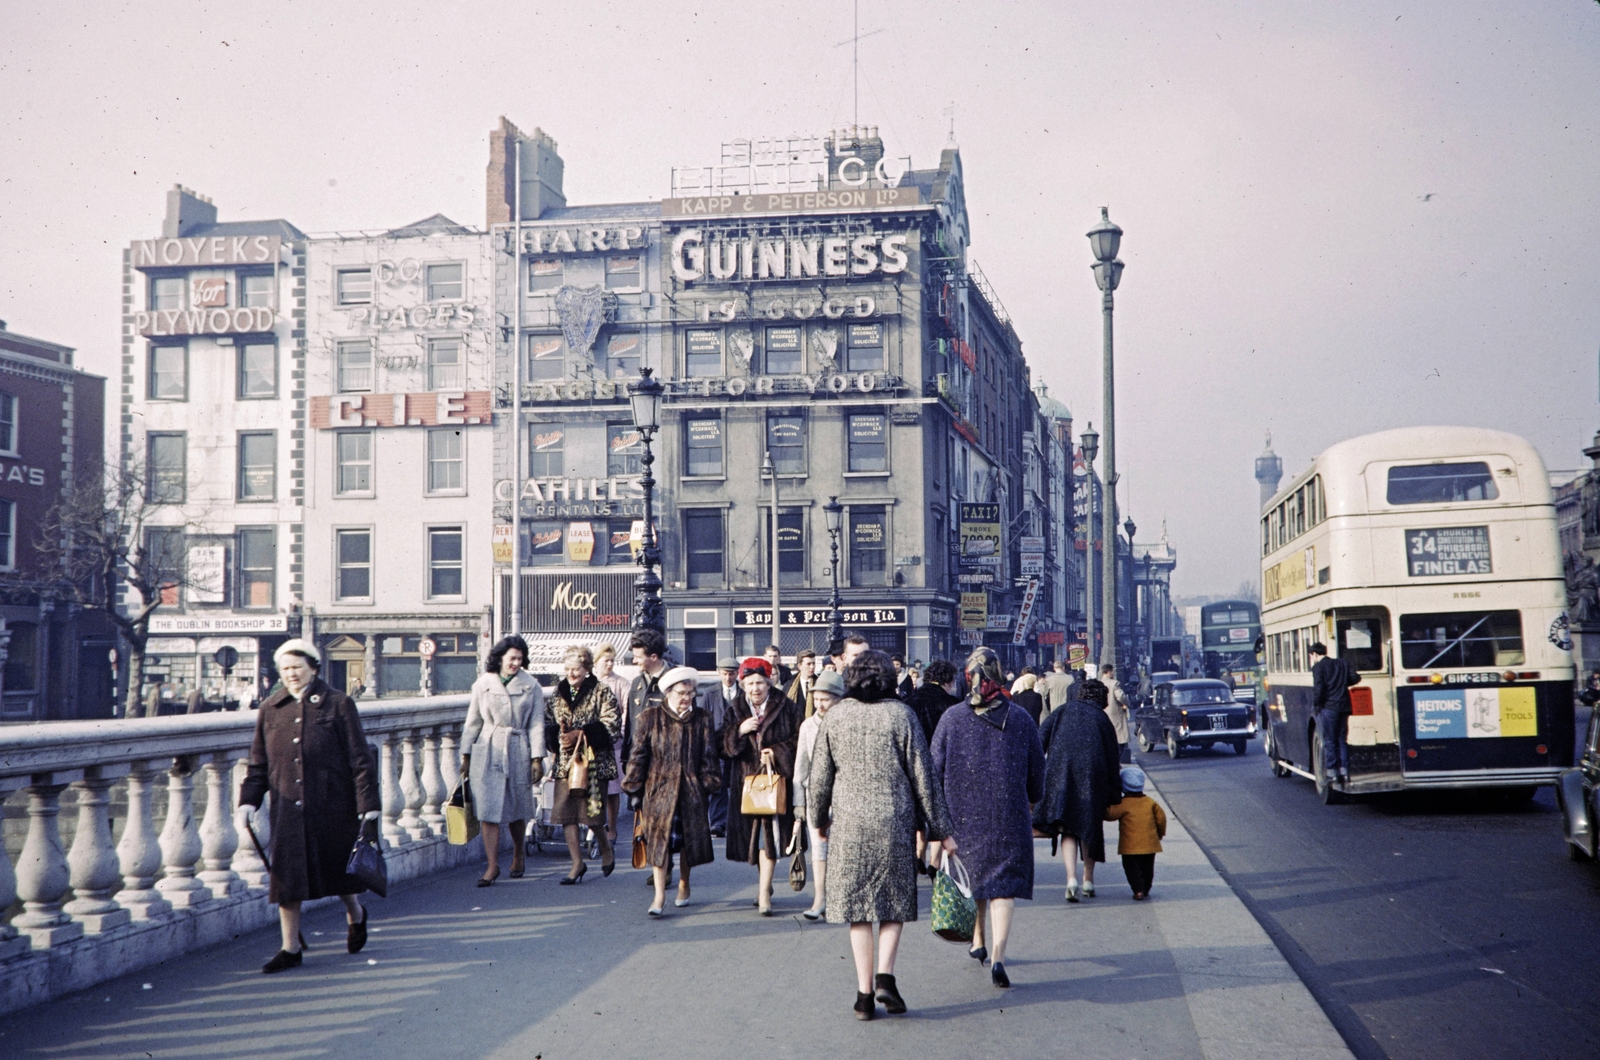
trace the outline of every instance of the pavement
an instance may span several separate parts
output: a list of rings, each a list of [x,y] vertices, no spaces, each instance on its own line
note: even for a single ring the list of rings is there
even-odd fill
[[[978,1056],[1235,1060],[1349,1058],[1351,1053],[1308,990],[1174,815],[1149,902],[1133,902],[1117,861],[1097,867],[1098,897],[1071,906],[1063,900],[1064,869],[1041,842],[1034,900],[1018,904],[1006,965],[1014,987],[1000,991],[960,944],[944,943],[927,929],[928,884],[921,885],[923,920],[907,926],[896,974],[910,1013],[863,1023],[853,1019],[854,977],[845,927],[806,923],[799,915],[810,900],[781,886],[771,920],[754,913],[755,869],[722,861],[694,871],[693,904],[655,922],[644,916],[650,893],[639,870],[623,869],[604,880],[593,863],[582,886],[557,887],[568,866],[563,850],[530,859],[528,877],[475,889],[473,866],[409,882],[371,903],[372,938],[362,955],[345,954],[343,917],[337,909],[307,913],[310,947],[304,967],[267,978],[257,969],[277,948],[276,931],[258,933],[0,1020],[0,1055],[9,1058],[321,1057],[558,1060],[641,1056],[748,1059],[864,1055],[940,1060]]]

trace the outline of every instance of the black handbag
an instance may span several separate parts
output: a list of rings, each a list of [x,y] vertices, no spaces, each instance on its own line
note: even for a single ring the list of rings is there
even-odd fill
[[[353,877],[369,890],[381,897],[386,897],[387,887],[387,874],[386,863],[381,851],[376,844],[376,822],[366,822],[357,837],[346,866],[345,873]],[[367,834],[367,825],[371,825],[374,836],[370,839]]]

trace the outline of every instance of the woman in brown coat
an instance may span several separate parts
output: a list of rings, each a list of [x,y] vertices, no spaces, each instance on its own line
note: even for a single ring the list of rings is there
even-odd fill
[[[562,885],[580,884],[587,870],[580,842],[580,828],[585,825],[594,829],[599,839],[603,876],[609,876],[615,867],[613,847],[605,835],[606,798],[609,782],[617,777],[617,767],[613,749],[622,732],[622,715],[611,689],[592,674],[593,657],[589,648],[575,645],[567,648],[563,663],[566,676],[557,686],[548,708],[559,726],[558,760],[551,824],[562,824],[572,863],[572,873],[561,880]],[[573,789],[568,782],[577,756],[582,754],[588,764],[587,786]]]
[[[694,704],[698,672],[688,666],[669,670],[659,683],[666,703],[647,707],[635,721],[631,754],[621,789],[629,795],[630,807],[639,818],[655,889],[654,901],[647,911],[650,916],[661,917],[665,900],[665,888],[674,852],[680,856],[680,881],[675,905],[681,907],[689,904],[691,868],[714,861],[715,856],[709,827],[707,796],[721,788],[721,774],[717,735],[709,713]]]
[[[304,945],[300,927],[302,901],[335,895],[343,899],[348,921],[347,950],[358,953],[367,939],[367,913],[355,896],[367,888],[343,871],[364,821],[376,822],[381,805],[376,771],[354,702],[319,679],[320,655],[312,644],[296,638],[283,644],[273,656],[284,687],[262,702],[236,817],[241,838],[248,834],[253,812],[271,792],[270,865],[269,901],[279,905],[282,948],[261,970],[270,974],[301,965]]]
[[[759,866],[758,908],[762,916],[771,916],[772,883],[777,860],[790,844],[794,822],[792,810],[793,774],[801,720],[799,707],[774,687],[771,666],[767,659],[746,658],[739,668],[741,689],[730,708],[723,732],[723,756],[731,761],[730,792],[726,857]],[[785,779],[785,803],[778,815],[744,816],[741,806],[744,778],[764,772],[769,764],[772,771]]]

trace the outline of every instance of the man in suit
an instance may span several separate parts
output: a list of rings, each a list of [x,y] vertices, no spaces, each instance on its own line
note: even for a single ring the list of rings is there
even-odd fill
[[[1359,676],[1342,659],[1329,657],[1324,643],[1318,642],[1309,645],[1308,654],[1312,662],[1313,700],[1319,734],[1323,742],[1324,766],[1327,775],[1342,784],[1349,781],[1348,723],[1352,708],[1348,688],[1359,682]]]
[[[781,661],[781,651],[778,646],[769,644],[762,655],[773,670],[774,682],[779,689],[788,685],[794,675]]]
[[[714,730],[720,735],[735,699],[740,694],[737,681],[738,659],[725,657],[718,660],[719,685],[717,689],[704,697],[703,707],[712,715]],[[728,811],[728,761],[719,755],[723,782],[720,790],[709,796],[707,803],[710,831],[712,836],[718,838],[725,837]]]
[[[810,717],[813,711],[811,693],[815,685],[817,658],[814,650],[807,648],[800,651],[796,658],[797,673],[785,690],[785,694],[788,699],[801,705],[804,717]]]

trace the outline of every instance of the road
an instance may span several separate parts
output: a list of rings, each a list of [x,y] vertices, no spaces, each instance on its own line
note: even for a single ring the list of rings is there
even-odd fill
[[[1594,1058],[1600,1049],[1600,867],[1567,859],[1553,792],[1547,787],[1528,805],[1450,793],[1393,794],[1325,808],[1305,779],[1274,779],[1257,740],[1245,757],[1224,749],[1191,753],[1174,762],[1159,752],[1137,755],[1168,803],[1285,954],[1358,1057],[1400,1060],[1457,1060],[1464,1057]]]

